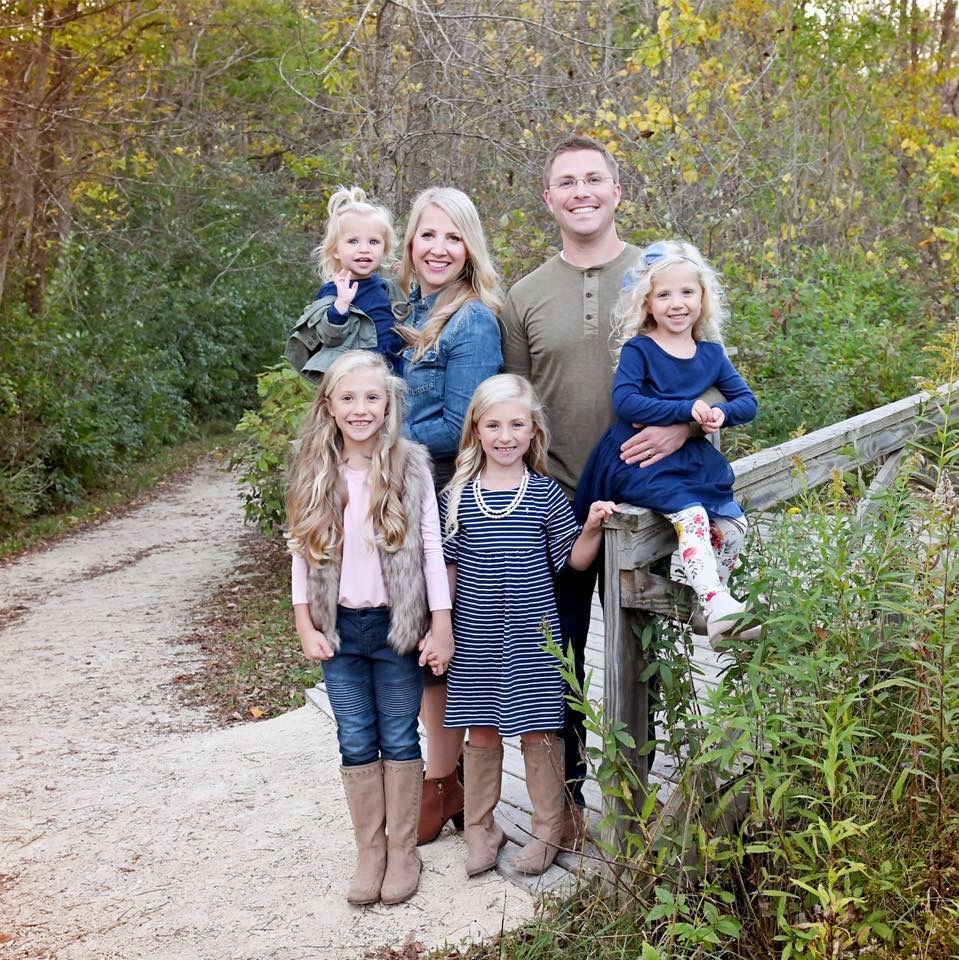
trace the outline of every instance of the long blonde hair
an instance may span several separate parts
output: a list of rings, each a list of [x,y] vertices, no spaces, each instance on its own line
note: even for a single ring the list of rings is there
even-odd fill
[[[518,399],[528,406],[533,427],[530,445],[523,459],[531,472],[548,476],[547,459],[549,433],[544,408],[529,381],[515,374],[499,374],[482,381],[476,388],[465,416],[459,452],[455,462],[454,473],[446,488],[449,496],[444,532],[446,538],[454,537],[459,527],[458,512],[463,493],[468,484],[480,473],[485,464],[485,456],[478,433],[479,424],[485,413],[494,405]]]
[[[639,265],[626,273],[622,291],[614,310],[610,341],[614,367],[618,362],[623,344],[641,333],[652,331],[656,325],[648,302],[655,277],[670,267],[680,265],[693,267],[703,292],[701,313],[692,330],[693,339],[723,343],[722,331],[728,318],[728,307],[724,291],[717,273],[706,261],[694,245],[680,241],[659,241],[641,251]]]
[[[366,192],[359,187],[355,186],[350,188],[340,187],[330,197],[327,207],[329,217],[323,239],[311,252],[310,259],[319,278],[325,282],[330,280],[342,267],[335,255],[334,249],[339,240],[343,216],[350,214],[374,217],[383,229],[384,247],[384,259],[390,259],[397,242],[392,216],[386,207],[368,202]]]
[[[346,487],[340,471],[343,445],[342,436],[331,411],[331,399],[339,381],[344,375],[359,370],[371,370],[382,376],[387,399],[386,417],[369,468],[370,502],[369,515],[372,521],[376,546],[389,553],[399,550],[406,539],[407,517],[402,503],[403,467],[408,444],[402,437],[403,407],[405,385],[401,379],[391,374],[382,356],[369,350],[350,350],[338,357],[326,371],[304,426],[289,472],[286,498],[287,516],[287,542],[291,552],[303,556],[311,567],[331,560],[341,546],[343,535],[343,514],[346,504]]]
[[[403,256],[398,280],[403,293],[408,295],[415,274],[411,251],[413,240],[424,212],[428,206],[435,206],[449,217],[461,233],[466,251],[466,263],[460,276],[440,291],[429,318],[421,330],[408,325],[398,326],[397,330],[408,345],[414,347],[413,362],[419,361],[426,351],[434,347],[449,319],[468,301],[478,299],[498,316],[502,303],[498,275],[491,260],[485,235],[477,210],[468,196],[458,189],[447,187],[434,187],[423,191],[414,199],[403,241]]]

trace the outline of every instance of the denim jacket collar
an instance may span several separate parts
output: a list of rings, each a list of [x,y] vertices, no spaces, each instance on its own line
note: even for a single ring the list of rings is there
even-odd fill
[[[430,314],[435,304],[441,290],[438,290],[428,295],[421,295],[420,289],[418,284],[414,283],[411,288],[408,300],[411,315],[410,319],[413,324],[418,324],[424,321],[426,317]]]

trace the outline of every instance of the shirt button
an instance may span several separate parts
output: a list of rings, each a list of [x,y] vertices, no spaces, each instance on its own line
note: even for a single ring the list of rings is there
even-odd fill
[[[591,291],[587,291],[585,295],[587,299],[588,298],[592,298],[593,294]]]
[[[586,320],[591,320],[593,319],[593,315],[591,314],[586,314],[585,317]]]

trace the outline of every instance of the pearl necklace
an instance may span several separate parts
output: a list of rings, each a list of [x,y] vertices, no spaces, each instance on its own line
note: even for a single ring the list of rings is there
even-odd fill
[[[504,507],[500,509],[491,508],[484,499],[481,491],[480,474],[475,477],[472,484],[474,499],[479,510],[487,517],[494,520],[504,518],[516,511],[526,492],[529,481],[529,471],[524,462],[523,469],[523,474],[515,494],[511,501]]]

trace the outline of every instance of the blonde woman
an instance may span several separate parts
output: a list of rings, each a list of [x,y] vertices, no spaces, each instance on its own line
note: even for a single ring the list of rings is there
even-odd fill
[[[293,559],[293,603],[296,627],[305,657],[323,662],[324,679],[336,722],[342,763],[341,772],[358,852],[356,873],[345,896],[353,904],[398,903],[410,898],[418,888],[421,860],[415,847],[423,769],[417,725],[425,665],[442,673],[452,652],[449,586],[443,561],[436,501],[426,450],[401,436],[403,382],[389,372],[383,356],[364,350],[352,350],[333,361],[321,383],[291,468],[287,493],[288,537]]]
[[[403,355],[408,397],[405,431],[408,437],[426,446],[433,460],[437,491],[450,479],[468,404],[478,383],[502,369],[501,337],[497,316],[500,306],[499,284],[476,208],[466,194],[453,188],[440,187],[424,190],[413,203],[403,243],[403,256],[399,278],[400,288],[410,296],[407,322],[398,328],[407,345]],[[463,792],[456,770],[462,746],[462,731],[444,729],[445,678],[427,670],[421,717],[427,733],[427,764],[418,841],[426,844],[437,837],[446,821],[462,824]]]
[[[513,859],[512,866],[523,873],[540,874],[552,863],[561,840],[564,823],[564,747],[556,736],[564,718],[564,684],[555,659],[544,648],[544,623],[557,641],[561,635],[552,575],[567,565],[582,571],[592,563],[600,546],[602,521],[616,509],[613,503],[593,503],[581,531],[563,489],[546,474],[547,432],[542,407],[527,380],[507,373],[487,380],[478,387],[468,410],[454,476],[440,503],[446,561],[454,591],[454,634],[457,646],[450,667],[446,727],[469,730],[469,742],[464,749],[466,807],[467,875],[475,875],[493,867],[505,838],[492,815],[500,796],[504,737],[521,736],[528,792],[533,808],[530,840]]]

